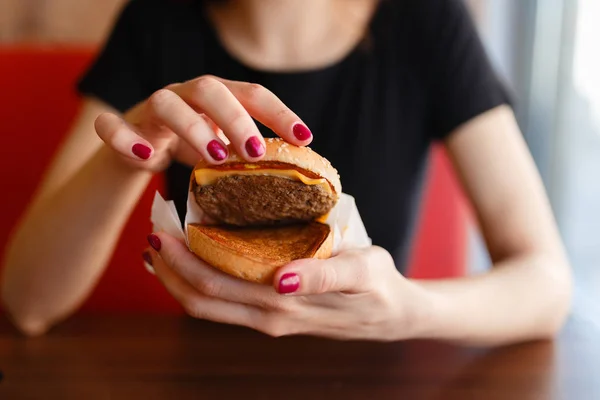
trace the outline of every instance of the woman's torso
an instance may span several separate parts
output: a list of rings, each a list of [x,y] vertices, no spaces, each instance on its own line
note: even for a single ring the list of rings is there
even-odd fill
[[[464,6],[460,0],[381,0],[372,17],[363,41],[342,59],[321,69],[280,73],[263,71],[248,67],[227,52],[206,15],[201,1],[133,0],[123,12],[103,53],[80,83],[79,90],[96,96],[123,111],[170,83],[185,81],[208,73],[225,78],[262,84],[284,101],[312,130],[314,137],[311,148],[327,158],[339,171],[344,192],[354,196],[364,224],[374,244],[384,247],[393,255],[400,269],[406,264],[412,230],[416,217],[430,142],[443,138],[456,127],[482,112],[507,101],[506,93],[491,68]],[[180,215],[184,215],[190,168],[175,163],[166,171],[169,195],[175,201]],[[261,127],[266,137],[274,135]]]
[[[262,72],[246,66],[230,55],[225,49],[212,26],[200,10],[188,17],[201,22],[183,33],[179,28],[168,32],[170,43],[193,43],[198,50],[198,55],[190,55],[184,46],[174,46],[164,49],[160,74],[162,80],[156,83],[156,89],[171,82],[191,79],[202,74],[213,74],[228,79],[259,83],[272,91],[308,124],[314,135],[311,148],[330,160],[340,173],[344,192],[354,196],[367,230],[374,244],[384,247],[394,255],[400,265],[406,258],[429,141],[426,131],[426,104],[420,79],[407,60],[401,57],[400,41],[391,37],[389,17],[384,3],[376,12],[370,25],[370,36],[342,60],[319,70],[288,73]],[[167,172],[169,194],[175,201],[182,216],[184,212],[185,198],[191,169],[181,165],[173,165]],[[260,126],[265,137],[273,137],[273,132]]]

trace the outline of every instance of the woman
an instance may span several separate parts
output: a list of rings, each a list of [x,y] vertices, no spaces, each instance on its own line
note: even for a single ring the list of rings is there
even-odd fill
[[[191,166],[201,157],[219,165],[228,158],[219,130],[248,161],[259,160],[264,152],[264,135],[275,133],[296,146],[309,145],[338,167],[346,192],[353,195],[375,246],[366,250],[346,252],[328,260],[302,260],[280,268],[272,288],[243,282],[217,272],[194,257],[181,242],[163,233],[149,235],[150,250],[144,256],[164,285],[192,316],[250,327],[275,336],[304,333],[342,339],[400,340],[410,338],[429,338],[491,345],[554,336],[568,313],[571,286],[569,268],[543,187],[517,126],[506,92],[491,68],[461,0],[239,0],[211,1],[133,0],[125,7],[103,52],[78,86],[88,100],[68,141],[64,144],[11,244],[2,289],[4,303],[18,327],[28,335],[40,334],[73,312],[88,295],[107,264],[119,232],[153,173],[166,170],[170,194],[182,211]],[[422,282],[402,277],[427,151],[433,141],[443,141],[478,215],[495,268],[475,277]],[[34,255],[27,248],[31,242],[40,244]],[[69,216],[69,226],[59,225]]]

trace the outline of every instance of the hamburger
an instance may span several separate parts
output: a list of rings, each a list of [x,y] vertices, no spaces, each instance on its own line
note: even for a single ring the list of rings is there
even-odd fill
[[[190,190],[195,201],[212,223],[206,224],[188,224],[188,243],[191,251],[202,260],[226,273],[249,281],[270,284],[276,269],[294,260],[305,258],[327,258],[331,256],[333,244],[333,230],[325,222],[329,213],[337,203],[341,192],[341,182],[338,174],[329,161],[307,147],[297,147],[279,139],[266,139],[266,153],[259,162],[250,163],[238,156],[230,145],[230,157],[226,163],[215,166],[202,161],[194,167],[190,180]]]

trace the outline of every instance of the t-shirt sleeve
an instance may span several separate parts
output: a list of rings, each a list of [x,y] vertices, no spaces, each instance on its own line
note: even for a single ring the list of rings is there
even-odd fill
[[[431,107],[430,121],[434,140],[445,138],[463,123],[495,107],[506,104],[512,107],[512,96],[508,88],[493,68],[464,0],[431,0],[422,3],[437,3],[427,11],[430,15],[427,42],[430,49],[426,52],[428,91]]]
[[[145,11],[142,7],[143,0],[131,0],[124,7],[118,17],[107,40],[94,61],[77,84],[77,89],[80,94],[98,98],[121,112],[125,111],[148,96],[148,87],[149,87],[147,70],[150,66],[147,61],[147,51],[150,32],[144,30],[141,24],[145,17]]]

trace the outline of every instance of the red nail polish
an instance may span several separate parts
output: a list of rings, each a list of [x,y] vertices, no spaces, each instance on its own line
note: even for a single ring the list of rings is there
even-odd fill
[[[149,234],[151,235],[148,235],[147,239],[150,245],[154,250],[159,251],[160,251],[161,247],[161,242],[158,236],[154,234]]]
[[[254,136],[253,136],[246,141],[245,148],[248,154],[252,157],[259,157],[263,155],[265,151],[265,148],[261,141],[260,141],[258,137]]]
[[[152,258],[152,257],[150,253],[151,252],[145,251],[142,254],[143,260],[148,264],[151,266],[153,265]]]
[[[292,130],[295,137],[299,140],[303,141],[307,140],[312,137],[312,134],[308,127],[301,123],[297,123],[293,126]]]
[[[279,294],[287,294],[295,292],[299,289],[300,283],[300,279],[298,275],[294,273],[286,273],[280,278],[278,290]]]
[[[144,160],[146,160],[151,157],[150,156],[152,151],[149,147],[139,143],[132,146],[132,153],[136,156]]]
[[[207,146],[207,150],[210,155],[213,159],[217,161],[221,161],[228,157],[228,152],[227,150],[220,142],[216,140],[213,140],[209,142]]]

